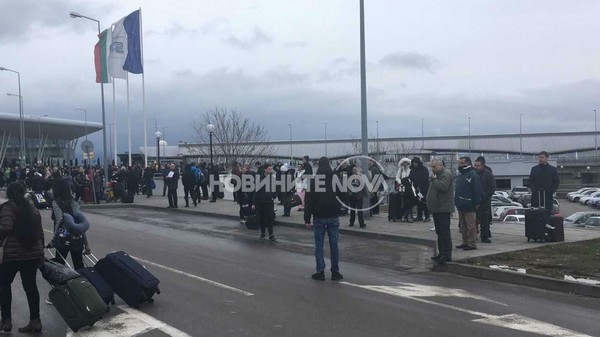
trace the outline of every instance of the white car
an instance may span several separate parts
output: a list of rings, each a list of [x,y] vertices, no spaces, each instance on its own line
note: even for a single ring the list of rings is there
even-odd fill
[[[508,199],[510,198],[510,194],[508,192],[504,191],[496,191],[495,190],[494,195],[497,195]]]
[[[592,217],[600,217],[600,211],[596,212],[590,211],[592,212],[577,212],[572,214],[564,219],[564,222],[565,226],[569,226],[580,227],[584,226],[587,220]]]
[[[493,218],[496,220],[501,221],[500,218],[501,214],[505,213],[508,209],[519,208],[519,206],[499,206],[493,210]]]
[[[567,199],[573,202],[578,202],[581,197],[588,196],[598,191],[598,189],[590,189],[592,190],[587,190],[583,192],[578,194],[574,194],[567,196]]]
[[[525,222],[525,216],[523,215],[513,214],[515,215],[508,215],[504,218],[503,222],[506,222],[524,224]]]
[[[580,197],[579,199],[579,203],[585,205],[587,205],[591,199],[598,197],[600,197],[600,191],[595,191],[597,192],[594,192],[589,195]]]
[[[591,190],[596,188],[588,187],[584,187],[586,188],[582,188],[576,191],[574,191],[567,193],[567,197],[571,196],[569,195],[580,194],[586,191]]]

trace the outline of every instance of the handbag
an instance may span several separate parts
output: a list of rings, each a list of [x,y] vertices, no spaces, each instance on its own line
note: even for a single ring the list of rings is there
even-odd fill
[[[293,194],[284,199],[284,205],[286,208],[290,208],[301,205],[302,203],[301,197],[296,194]]]

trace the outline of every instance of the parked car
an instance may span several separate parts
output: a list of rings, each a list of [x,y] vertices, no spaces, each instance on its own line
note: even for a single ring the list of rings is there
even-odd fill
[[[510,208],[508,209],[507,209],[499,215],[499,221],[503,221],[506,216],[511,215],[525,215],[525,210],[526,212],[527,208]]]
[[[571,225],[571,226],[575,226],[585,224],[586,221],[591,217],[600,217],[600,212],[596,212],[590,211],[592,212],[577,212],[572,214],[564,219],[564,224],[568,226]]]
[[[502,196],[494,195],[491,197],[491,201],[492,205],[511,205],[519,207],[522,207],[522,204],[511,200]]]
[[[528,187],[522,186],[516,186],[511,190],[510,197],[511,199],[516,201],[520,195],[525,194],[531,193],[530,189]]]
[[[577,225],[584,228],[595,229],[600,230],[600,217],[590,217],[583,225]]]
[[[580,188],[579,190],[575,191],[574,191],[567,193],[567,199],[570,195],[579,194],[580,194],[584,192],[590,190],[595,189],[597,188],[590,187],[586,187],[584,188]]]
[[[510,194],[506,191],[495,191],[494,194],[495,195],[501,196],[508,199],[510,198]]]
[[[501,206],[495,207],[497,208],[492,207],[493,215],[493,219],[498,221],[502,221],[500,219],[500,215],[507,210],[513,208],[519,208],[516,206],[510,205],[508,206]]]
[[[567,197],[568,200],[574,202],[578,202],[580,198],[584,196],[588,196],[600,190],[595,188],[593,189],[587,190],[581,193],[580,193],[569,195]]]
[[[600,197],[600,191],[597,191],[587,196],[583,196],[579,198],[579,203],[583,204],[584,205],[588,205],[590,200],[597,197]]]
[[[513,214],[515,215],[509,215],[504,218],[503,222],[507,222],[524,224],[525,222],[525,216],[523,215]]]

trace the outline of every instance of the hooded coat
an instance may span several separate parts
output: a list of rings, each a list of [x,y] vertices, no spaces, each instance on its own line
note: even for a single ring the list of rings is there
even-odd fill
[[[418,193],[419,191],[425,198],[429,188],[429,172],[427,168],[423,164],[419,157],[414,157],[411,161],[411,171],[409,177],[413,183],[413,184]],[[416,169],[414,166],[415,162],[417,165]]]

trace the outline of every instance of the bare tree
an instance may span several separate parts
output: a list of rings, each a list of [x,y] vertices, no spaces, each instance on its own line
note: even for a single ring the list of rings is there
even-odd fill
[[[213,155],[227,166],[236,161],[241,163],[246,159],[263,158],[270,157],[274,152],[273,146],[269,144],[269,140],[265,126],[251,122],[249,118],[244,117],[240,112],[234,109],[230,110],[217,107],[192,121],[192,126],[196,134],[197,142],[201,144],[209,144],[209,132],[207,128],[207,124],[212,124],[216,127],[213,132]],[[204,147],[189,147],[190,151],[195,154],[207,156],[210,150],[208,146]]]

